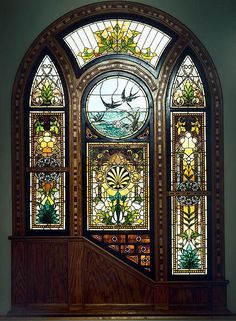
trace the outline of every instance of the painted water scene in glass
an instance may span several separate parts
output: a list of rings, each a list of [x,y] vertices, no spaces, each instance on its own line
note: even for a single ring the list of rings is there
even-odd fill
[[[197,69],[193,61],[190,56],[186,56],[181,65],[179,69],[175,78],[172,90],[172,98],[171,107],[204,107],[206,106],[204,90],[201,78]]]
[[[117,75],[105,78],[96,84],[92,89],[87,97],[86,110],[87,119],[95,131],[106,138],[117,139],[121,139],[134,136],[145,124],[149,113],[149,103],[146,94],[141,86],[134,80],[124,76]]]
[[[124,229],[128,230],[137,229],[149,229],[149,158],[148,143],[102,143],[87,143],[87,202],[88,224],[88,230],[111,230]]]
[[[64,40],[72,52],[79,66],[82,67],[87,63],[101,56],[109,54],[123,54],[136,57],[146,62],[155,68],[164,50],[171,39],[169,36],[156,28],[140,22],[126,19],[112,19],[95,22],[79,28],[64,37]]]
[[[30,107],[64,107],[64,94],[62,85],[60,77],[56,68],[50,57],[46,55],[39,66],[36,73],[32,84],[30,96]]]

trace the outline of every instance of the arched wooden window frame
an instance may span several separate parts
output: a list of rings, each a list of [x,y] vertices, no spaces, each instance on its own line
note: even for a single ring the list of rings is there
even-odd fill
[[[86,300],[76,287],[83,287],[80,281],[83,271],[81,260],[83,251],[87,249],[92,250],[83,236],[82,219],[82,155],[81,112],[79,108],[84,89],[88,82],[97,75],[110,69],[125,70],[143,75],[150,88],[156,89],[156,109],[154,113],[154,136],[157,137],[154,152],[154,160],[162,160],[154,170],[154,207],[157,212],[155,226],[155,263],[156,269],[154,281],[138,275],[145,290],[144,299],[145,305],[141,314],[163,314],[163,309],[173,314],[175,310],[189,313],[227,313],[226,300],[226,284],[224,270],[224,222],[223,179],[223,107],[220,83],[215,67],[207,51],[193,33],[171,16],[157,9],[135,3],[123,2],[104,2],[77,9],[60,18],[41,33],[27,52],[20,65],[14,85],[12,99],[12,139],[13,198],[12,267],[12,312],[16,313],[18,307],[22,313],[40,310],[48,302],[55,302],[59,305],[56,310],[48,305],[46,311],[59,313],[60,306],[57,302],[69,304],[60,311],[71,313],[74,307],[76,313],[90,313],[80,305]],[[211,271],[206,279],[180,277],[172,279],[169,272],[168,245],[167,188],[166,143],[166,122],[165,111],[170,81],[175,68],[186,50],[196,57],[203,75],[211,107],[210,119],[211,153],[210,157],[211,183],[211,194],[212,200],[209,224],[210,238],[208,242],[211,251],[209,264]],[[60,236],[46,235],[48,236],[27,235],[25,178],[25,164],[24,151],[26,147],[24,141],[26,119],[24,114],[25,106],[25,95],[29,87],[35,65],[38,65],[40,57],[45,50],[54,58],[68,93],[66,97],[69,112],[68,145],[69,171],[70,175],[68,201],[68,230]],[[80,73],[62,43],[62,35],[71,30],[77,25],[99,16],[120,15],[141,17],[172,33],[174,40],[158,67],[158,78],[152,77],[142,64],[133,64],[132,59],[121,61],[117,58],[107,63],[104,57],[99,64],[91,64]],[[36,252],[44,245],[52,257],[52,262],[58,262],[58,257],[63,262],[57,276],[67,273],[61,287],[69,287],[69,294],[65,296],[59,291],[51,301],[46,293],[42,295],[37,293],[30,282],[37,282],[27,277],[33,267],[27,268],[30,254],[34,262],[38,261]],[[70,275],[74,270],[73,261],[74,257],[79,268],[74,281]],[[95,304],[95,314],[104,314],[106,310]],[[121,299],[123,305],[119,309],[124,315],[126,303]],[[139,314],[131,303],[130,308],[133,314]],[[37,298],[43,302],[35,307],[32,302],[38,302]],[[150,289],[152,299],[149,303],[147,297]],[[135,278],[135,272],[130,271],[130,275]],[[141,303],[140,298],[137,293],[137,302]],[[46,256],[40,263],[45,264]],[[95,248],[96,256],[100,251]],[[33,299],[29,299],[30,294]]]

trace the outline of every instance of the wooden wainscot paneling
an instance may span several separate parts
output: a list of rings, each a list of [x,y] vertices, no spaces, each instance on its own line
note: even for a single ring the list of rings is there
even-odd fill
[[[226,282],[203,281],[197,282],[169,281],[155,282],[95,244],[83,237],[48,237],[42,238],[25,237],[12,239],[12,255],[13,259],[12,278],[12,315],[48,315],[52,314],[85,315],[138,315],[205,314],[227,314],[226,301]]]
[[[215,283],[212,287],[212,310],[216,313],[224,313],[226,310],[227,312],[227,291],[226,286],[228,282],[217,282],[219,283]]]
[[[134,310],[153,309],[154,300],[153,283],[150,279],[146,277],[110,254],[104,250],[99,248],[88,240],[84,240],[83,263],[81,267],[83,272],[82,284],[83,292],[83,299],[86,309],[107,309],[111,314],[111,308],[127,311],[128,310]]]
[[[83,254],[84,250],[83,241],[80,239],[77,240],[72,240],[68,242],[68,292],[69,298],[68,296],[70,312],[71,311],[79,311],[83,308],[82,283],[83,276],[81,266],[83,266],[84,262],[83,261]]]
[[[67,294],[67,277],[68,273],[67,258],[67,242],[59,240],[49,240],[45,241],[32,241],[28,243],[28,303],[64,303],[68,301]]]
[[[12,242],[12,304],[14,308],[15,312],[16,311],[21,308],[23,308],[27,301],[27,271],[26,266],[27,268],[26,259],[26,252],[25,245],[23,241],[14,241],[16,242]]]

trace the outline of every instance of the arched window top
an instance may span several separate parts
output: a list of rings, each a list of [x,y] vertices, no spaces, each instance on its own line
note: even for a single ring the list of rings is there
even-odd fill
[[[204,89],[202,81],[197,68],[192,59],[189,55],[185,56],[185,57],[176,74],[173,84],[171,96],[171,107],[198,107],[196,108],[206,107],[206,103]]]
[[[45,55],[40,64],[33,79],[30,96],[30,104],[29,102],[30,107],[64,107],[65,105],[64,93],[61,80],[57,70],[54,64],[49,55]]]
[[[171,40],[171,37],[158,29],[150,25],[137,21],[126,19],[107,19],[91,23],[78,28],[64,37],[64,40],[72,52],[80,68],[98,57],[110,54],[123,54],[136,57],[144,61],[149,64],[154,68],[156,68],[158,62],[165,48]]]
[[[122,313],[143,311],[155,315],[162,310],[171,314],[181,310],[185,313],[203,308],[203,313],[214,312],[213,301],[218,306],[216,297],[223,298],[219,311],[226,311],[225,302],[224,260],[223,245],[223,224],[222,121],[222,103],[220,83],[214,66],[208,54],[197,38],[185,26],[169,15],[153,8],[126,1],[107,1],[102,4],[94,4],[72,11],[49,26],[37,39],[27,53],[17,75],[13,95],[13,183],[14,188],[13,237],[19,237],[24,251],[18,259],[25,262],[22,271],[26,276],[28,269],[26,262],[30,262],[31,279],[26,279],[24,293],[31,293],[35,300],[29,302],[35,304],[41,296],[40,290],[30,285],[38,283],[38,275],[42,275],[42,282],[48,285],[48,277],[40,272],[46,268],[57,266],[52,271],[56,281],[52,289],[52,311],[57,312],[54,306],[61,297],[61,288],[65,289],[65,300],[60,301],[65,307],[64,313],[91,313],[90,306],[107,316],[107,309],[120,307]],[[17,282],[14,288],[13,296],[17,309],[19,297]],[[45,266],[39,266],[37,248],[42,254]],[[65,286],[57,287],[65,270]],[[94,279],[97,285],[96,295],[86,296],[94,289]],[[19,244],[13,243],[13,253],[19,252]],[[29,303],[27,297],[23,302],[28,310]],[[108,290],[107,295],[101,300],[102,294]],[[14,278],[18,278],[13,267]]]

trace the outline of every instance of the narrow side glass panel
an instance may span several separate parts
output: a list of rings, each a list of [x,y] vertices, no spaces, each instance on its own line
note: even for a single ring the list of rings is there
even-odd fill
[[[38,229],[42,230],[47,229],[65,229],[65,173],[59,173],[51,171],[52,172],[40,172],[30,173],[30,229],[34,230]]]
[[[129,230],[136,229],[145,230],[149,229],[149,147],[148,143],[87,143],[87,196],[88,230],[119,230],[117,229]]]
[[[185,275],[207,274],[207,197],[199,195],[197,203],[190,205],[182,204],[178,201],[178,197],[174,196],[171,197],[172,219],[172,275],[187,274]]]
[[[177,73],[173,84],[171,96],[171,106],[176,108],[181,107],[189,108],[187,107],[194,107],[199,108],[206,107],[206,103],[204,89],[202,81],[196,66],[190,56],[186,56],[181,65]]]
[[[65,154],[65,117],[64,112],[42,111],[30,112],[29,123],[29,162],[30,206],[30,230],[65,229]]]
[[[207,274],[207,269],[207,209],[206,152],[206,124],[204,112],[195,113],[173,112],[171,115],[171,191],[172,243],[172,274]]]
[[[65,117],[64,112],[55,112],[47,111],[42,112],[30,112],[30,122],[29,126],[30,134],[29,141],[30,145],[29,154],[30,158],[29,165],[32,167],[65,167]]]
[[[29,103],[30,107],[64,107],[65,105],[64,93],[60,77],[56,68],[50,57],[46,55],[39,66],[34,77],[31,89],[30,97],[30,101]]]

